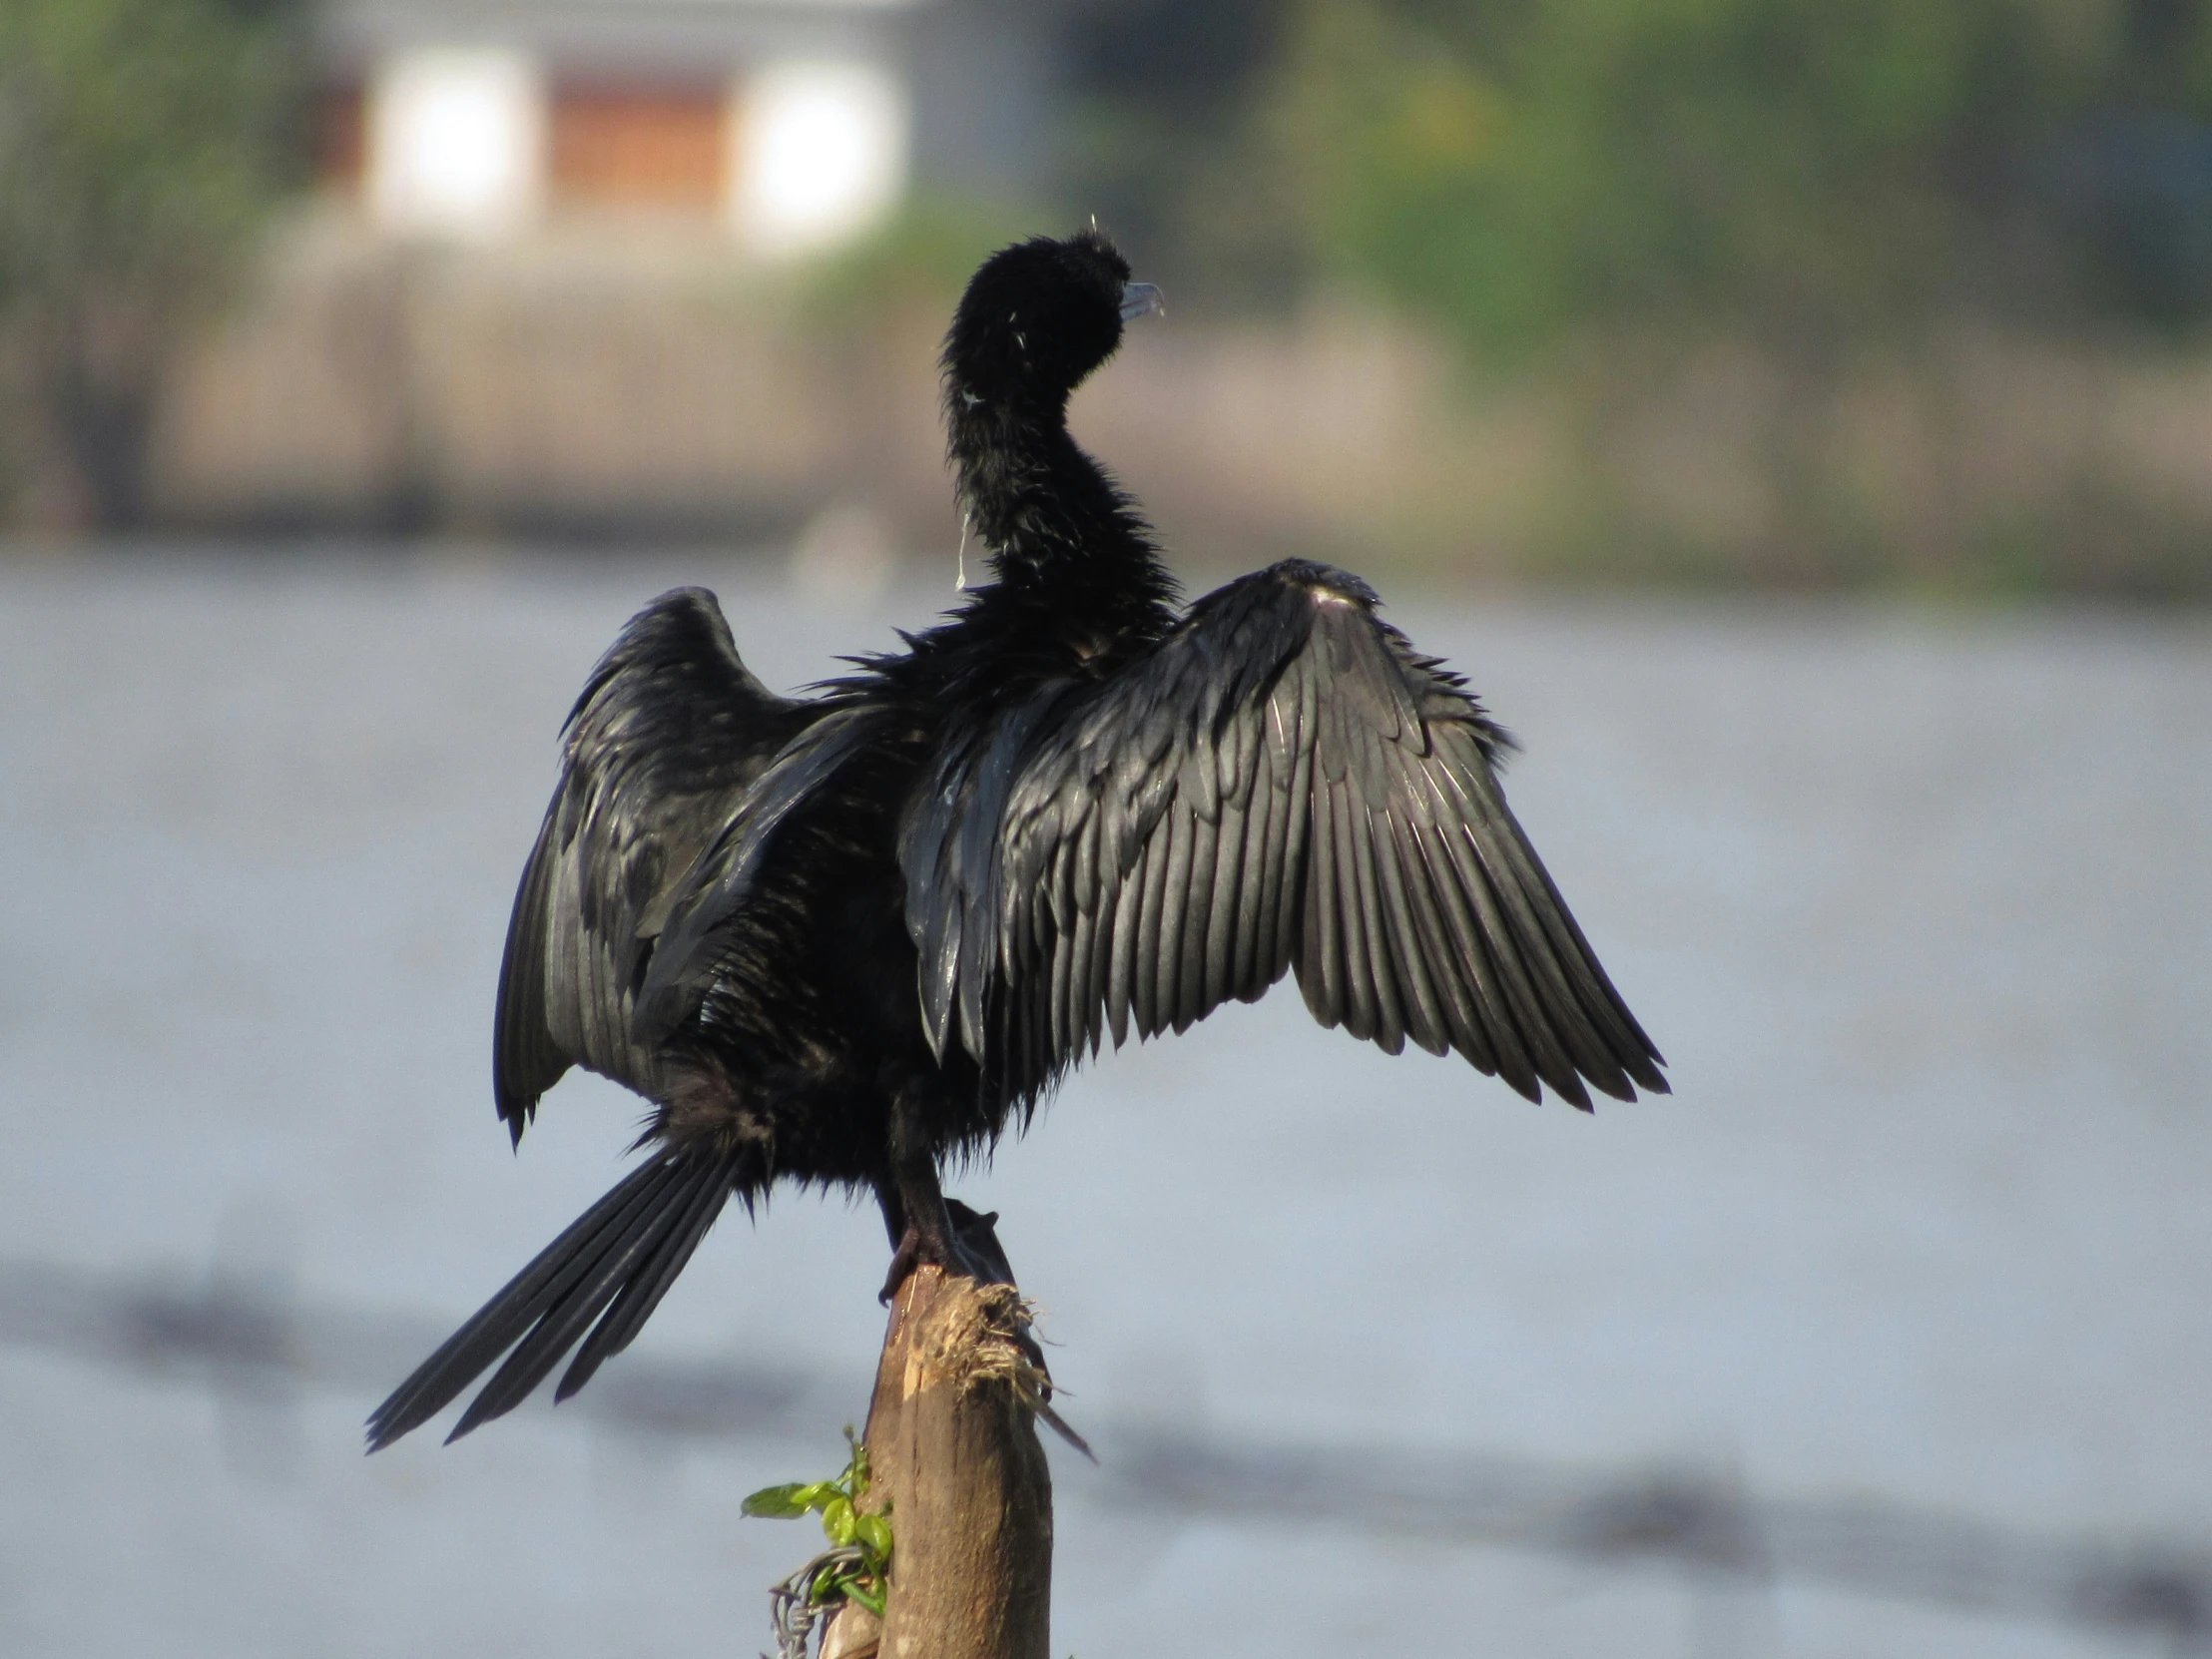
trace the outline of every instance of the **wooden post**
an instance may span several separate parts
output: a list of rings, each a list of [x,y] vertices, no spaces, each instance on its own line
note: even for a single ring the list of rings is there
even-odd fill
[[[1012,1284],[984,1284],[925,1265],[908,1275],[895,1296],[864,1435],[872,1477],[863,1509],[889,1509],[894,1551],[884,1620],[849,1605],[837,1616],[823,1645],[823,1659],[1049,1659],[1049,1596],[1052,1535],[1049,1470],[1034,1424],[1048,1383],[1035,1360],[1026,1311]]]

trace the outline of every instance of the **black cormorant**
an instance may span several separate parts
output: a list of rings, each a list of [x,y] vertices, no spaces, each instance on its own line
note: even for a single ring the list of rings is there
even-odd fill
[[[426,1421],[504,1355],[452,1434],[513,1408],[572,1350],[561,1398],[633,1339],[733,1194],[749,1205],[777,1180],[873,1189],[894,1242],[893,1281],[915,1260],[977,1267],[938,1183],[946,1155],[986,1149],[1100,1042],[1185,1028],[1230,998],[1251,1001],[1292,970],[1315,1017],[1385,1048],[1451,1049],[1532,1099],[1665,1090],[1658,1053],[1625,1007],[1505,804],[1494,770],[1508,741],[1455,676],[1382,621],[1366,582],[1315,562],[1281,562],[1181,608],[1147,523],[1065,427],[1067,398],[1159,296],[1096,232],[1009,246],[982,265],[960,301],[943,349],[944,404],[958,495],[992,573],[944,622],[800,701],[774,695],[745,668],[713,595],[693,588],[662,595],[625,626],[569,715],[561,777],[521,881],[500,974],[493,1069],[498,1110],[518,1142],[542,1094],[574,1064],[616,1079],[652,1103],[648,1157],[434,1354],[370,1418],[372,1448]]]

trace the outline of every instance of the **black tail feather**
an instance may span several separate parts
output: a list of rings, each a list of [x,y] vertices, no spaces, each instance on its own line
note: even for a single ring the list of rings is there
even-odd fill
[[[665,1157],[635,1170],[565,1231],[414,1372],[369,1418],[369,1449],[378,1449],[432,1417],[530,1327],[587,1268],[603,1235],[621,1230],[635,1211],[648,1206],[677,1173],[672,1159]]]
[[[596,1253],[586,1273],[532,1326],[472,1401],[447,1436],[447,1444],[520,1404],[600,1316],[676,1221],[681,1206],[691,1195],[688,1183],[672,1183],[664,1198],[636,1216],[625,1231]]]
[[[556,1389],[555,1400],[565,1400],[581,1388],[605,1361],[626,1349],[680,1274],[732,1195],[731,1183],[724,1179],[698,1182],[683,1211],[643,1263],[628,1278],[618,1296],[584,1342]]]
[[[610,1303],[624,1325],[620,1343],[602,1346],[591,1367],[629,1343],[726,1202],[736,1174],[732,1163],[669,1150],[630,1174],[553,1242],[411,1375],[368,1418],[368,1450],[377,1451],[437,1414],[509,1348],[517,1349],[464,1415],[449,1440],[519,1404]],[[671,1238],[690,1241],[670,1261]],[[627,1291],[651,1283],[650,1293],[633,1300]]]

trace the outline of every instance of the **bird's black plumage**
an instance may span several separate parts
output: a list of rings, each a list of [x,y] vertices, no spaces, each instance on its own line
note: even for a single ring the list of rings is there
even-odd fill
[[[1189,1024],[1294,972],[1316,1017],[1384,1046],[1454,1050],[1531,1098],[1665,1091],[1658,1054],[1621,1001],[1502,799],[1494,766],[1507,741],[1455,677],[1378,618],[1376,595],[1355,576],[1298,560],[1243,578],[1181,612],[1147,525],[1065,428],[1066,400],[1150,297],[1106,240],[1091,234],[1003,249],[970,281],[944,345],[945,411],[959,494],[994,578],[943,623],[803,701],[773,696],[745,669],[713,596],[694,588],[663,595],[625,627],[569,716],[562,776],[520,884],[502,968],[495,1038],[496,1103],[518,1141],[543,1092],[576,1063],[625,1083],[653,1104],[648,1157],[427,1361],[370,1418],[372,1448],[421,1424],[506,1356],[452,1433],[511,1409],[571,1353],[562,1397],[632,1340],[731,1196],[750,1204],[778,1179],[873,1189],[904,1262],[970,1262],[937,1183],[946,1156],[986,1149],[1083,1053]]]

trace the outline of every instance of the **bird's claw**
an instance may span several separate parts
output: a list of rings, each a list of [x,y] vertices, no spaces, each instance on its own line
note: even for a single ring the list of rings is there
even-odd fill
[[[945,1201],[945,1229],[924,1229],[910,1220],[896,1248],[878,1300],[888,1305],[905,1279],[916,1267],[933,1264],[949,1274],[967,1277],[981,1284],[1014,1284],[1011,1268],[995,1234],[996,1212],[978,1213],[956,1200]]]

